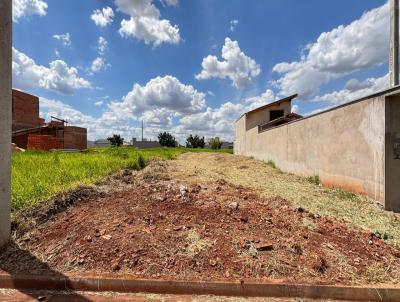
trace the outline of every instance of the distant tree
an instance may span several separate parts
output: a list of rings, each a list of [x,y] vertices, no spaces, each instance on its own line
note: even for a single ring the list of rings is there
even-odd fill
[[[211,148],[212,149],[221,149],[222,145],[222,141],[220,141],[219,137],[214,137],[216,138],[212,138],[209,140],[209,144]]]
[[[119,134],[113,134],[113,136],[112,137],[108,137],[107,140],[112,144],[110,145],[118,147],[122,145],[124,141],[124,137],[123,139]]]
[[[178,145],[178,144],[174,136],[171,134],[167,132],[162,132],[164,133],[159,133],[158,138],[159,142],[161,146],[170,147],[177,147]]]
[[[187,138],[186,143],[186,147],[189,148],[204,148],[205,146],[205,142],[204,137],[201,138],[197,135],[193,136],[191,133]]]

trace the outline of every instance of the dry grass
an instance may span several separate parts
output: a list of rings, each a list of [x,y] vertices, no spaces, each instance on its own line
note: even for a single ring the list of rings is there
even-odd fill
[[[198,254],[207,249],[212,245],[211,241],[204,239],[202,239],[196,230],[190,230],[188,233],[186,240],[188,244],[188,245],[186,249],[187,253],[188,256],[192,258],[194,257]]]
[[[307,218],[303,218],[302,223],[302,225],[306,228],[310,230],[316,230],[317,228],[317,226],[315,222],[311,219]]]
[[[306,179],[291,174],[283,173],[279,170],[265,164],[264,162],[241,156],[233,156],[222,154],[192,154],[188,153],[179,156],[174,163],[176,172],[174,176],[188,182],[217,180],[222,178],[236,185],[240,185],[254,189],[267,198],[279,196],[289,201],[295,206],[304,208],[312,212],[344,221],[359,228],[383,235],[388,243],[400,247],[400,215],[382,210],[373,200],[365,196],[334,189],[325,188],[311,183]]]

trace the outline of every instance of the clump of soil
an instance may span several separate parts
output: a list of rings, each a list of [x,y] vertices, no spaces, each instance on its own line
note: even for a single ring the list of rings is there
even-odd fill
[[[369,232],[353,229],[343,223],[311,213],[301,208],[296,208],[283,198],[261,198],[255,191],[239,186],[235,186],[222,179],[217,181],[184,183],[170,177],[168,166],[154,162],[144,170],[128,177],[129,190],[117,190],[102,194],[90,195],[39,224],[36,229],[18,238],[16,244],[0,252],[0,270],[15,273],[19,272],[40,273],[44,271],[77,272],[104,272],[118,274],[129,274],[144,278],[155,278],[207,280],[237,280],[248,279],[260,281],[268,279],[283,279],[287,281],[322,283],[359,283],[398,282],[400,278],[400,252]]]

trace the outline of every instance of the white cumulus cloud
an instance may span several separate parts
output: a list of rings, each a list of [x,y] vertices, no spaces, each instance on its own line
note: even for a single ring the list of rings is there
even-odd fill
[[[233,41],[229,38],[225,38],[225,43],[222,49],[222,61],[219,61],[216,56],[210,55],[204,58],[202,62],[202,71],[196,75],[196,79],[203,80],[213,78],[229,78],[232,80],[232,84],[237,88],[244,87],[253,78],[259,75],[262,70],[255,60],[249,57],[243,52],[241,50],[237,41]]]
[[[12,0],[12,14],[13,22],[18,22],[18,20],[22,17],[32,15],[37,15],[42,16],[46,15],[48,6],[46,2],[42,0]]]
[[[108,47],[108,43],[106,39],[104,37],[100,36],[98,39],[97,48],[100,55],[103,55],[105,51],[106,51]]]
[[[93,61],[91,65],[90,69],[92,73],[97,73],[103,70],[106,70],[109,65],[108,65],[103,57],[96,57]]]
[[[71,37],[69,33],[64,33],[66,34],[57,34],[53,35],[53,38],[59,41],[61,41],[64,46],[71,46],[72,42],[71,41]]]
[[[145,42],[147,44],[151,44],[157,46],[163,43],[178,44],[180,40],[179,28],[176,25],[172,26],[169,20],[161,19],[161,14],[157,7],[154,5],[152,0],[139,0],[135,1],[125,0],[115,0],[118,10],[130,16],[129,20],[124,18],[121,22],[121,26],[119,32],[123,37],[134,37]],[[176,2],[171,0],[166,3],[173,4]]]
[[[95,9],[91,15],[90,17],[96,25],[101,27],[105,27],[113,22],[114,14],[113,9],[110,7],[108,6],[102,9]]]
[[[50,62],[48,67],[36,64],[34,60],[29,57],[25,54],[14,48],[12,50],[12,64],[13,86],[17,88],[25,89],[36,88],[42,88],[55,91],[67,95],[73,94],[77,89],[90,88],[91,86],[90,82],[85,79],[78,76],[78,70],[74,67],[69,67],[63,60],[57,60]]]
[[[354,79],[349,80],[345,86],[343,90],[334,91],[321,96],[317,96],[314,101],[322,101],[332,103],[335,105],[340,105],[375,93],[389,88],[389,74],[384,75],[384,76],[376,78],[369,78],[365,80],[361,81]]]
[[[282,75],[274,84],[281,90],[281,94],[286,95],[297,93],[304,98],[310,97],[318,93],[320,86],[338,78],[356,71],[369,68],[387,62],[389,27],[389,9],[388,2],[382,6],[364,13],[361,18],[348,25],[342,25],[328,32],[322,33],[314,43],[310,43],[304,51],[301,60],[292,62],[283,62],[276,65],[273,70]]]
[[[204,93],[199,92],[192,87],[194,86],[182,84],[177,78],[168,75],[163,77],[157,77],[150,80],[146,85],[142,86],[138,84],[134,85],[132,90],[124,97],[121,102],[113,102],[110,104],[110,108],[116,115],[123,115],[127,117],[137,117],[147,111],[158,109],[168,110],[169,114],[172,116],[189,113],[195,113],[205,108],[205,97]]]

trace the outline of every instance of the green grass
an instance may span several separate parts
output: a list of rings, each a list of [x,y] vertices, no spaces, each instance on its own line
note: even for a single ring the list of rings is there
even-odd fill
[[[266,163],[266,165],[270,166],[272,168],[276,169],[276,165],[274,161],[270,160],[269,159]]]
[[[151,158],[156,157],[163,159],[173,159],[178,155],[185,152],[213,152],[212,150],[179,148],[162,148],[140,149],[122,147],[120,148],[93,148],[87,153],[34,152],[29,151],[22,153],[14,153],[12,157],[12,211],[14,212],[31,205],[44,201],[61,192],[66,192],[79,186],[91,184],[103,178],[112,173],[122,169],[133,169],[137,170],[143,168]],[[219,152],[228,152],[231,150],[222,150]]]

